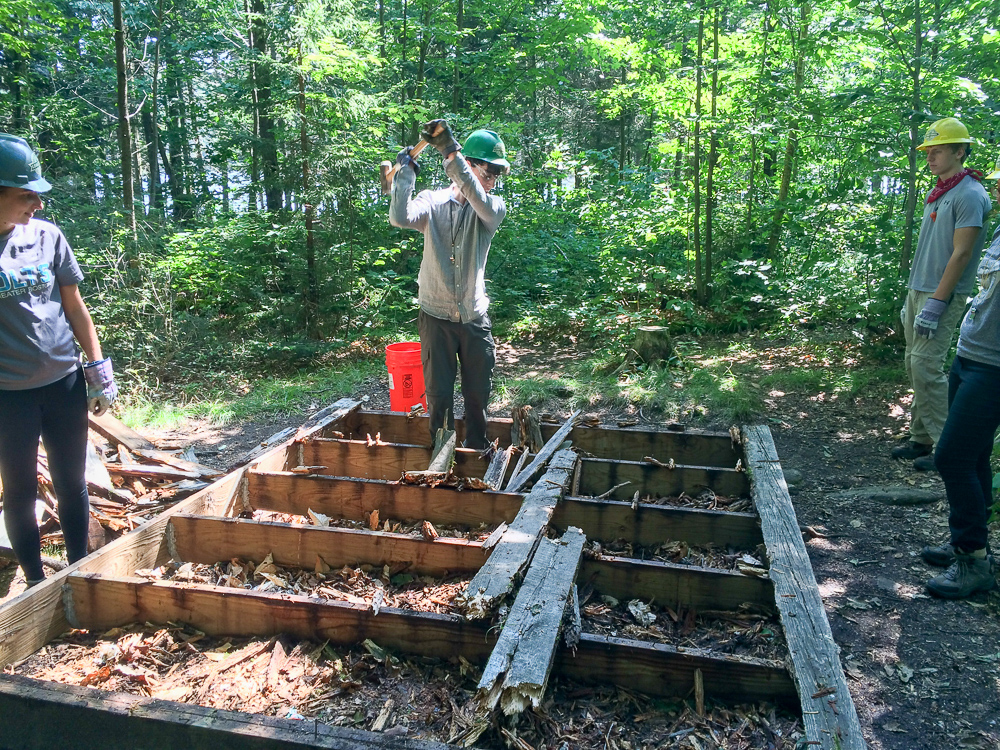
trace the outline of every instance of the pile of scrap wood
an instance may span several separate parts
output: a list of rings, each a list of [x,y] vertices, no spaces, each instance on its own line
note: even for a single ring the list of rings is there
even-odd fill
[[[218,470],[199,464],[191,449],[181,450],[179,446],[157,446],[106,413],[100,417],[90,416],[91,438],[87,447],[86,477],[91,509],[89,550],[93,551],[112,539],[135,528],[148,519],[208,485],[223,473]],[[58,507],[45,447],[40,445],[38,459],[38,497],[36,512],[43,544],[62,544],[62,532],[59,526]],[[14,556],[4,536],[0,541],[0,560],[10,560]],[[46,565],[61,567],[56,559],[45,558]]]

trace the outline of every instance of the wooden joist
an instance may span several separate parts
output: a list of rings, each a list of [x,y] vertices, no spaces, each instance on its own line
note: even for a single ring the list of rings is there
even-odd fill
[[[557,506],[551,522],[556,528],[563,529],[571,525],[581,528],[589,539],[606,542],[623,539],[634,545],[655,547],[667,540],[683,540],[694,545],[706,545],[711,544],[738,549],[751,550],[763,542],[756,514],[694,509],[640,503],[634,510],[629,502],[595,500],[591,498],[567,497]]]
[[[284,593],[257,592],[238,588],[222,588],[208,585],[78,574],[68,578],[73,605],[71,619],[75,627],[103,630],[135,622],[183,622],[211,635],[267,637],[284,634],[304,639],[327,640],[338,646],[353,646],[369,638],[382,647],[416,655],[449,659],[461,654],[472,663],[486,663],[494,638],[485,627],[468,622],[459,616],[411,611],[383,606],[377,616],[369,606],[337,601],[318,601],[312,598]]]
[[[515,519],[511,522],[485,564],[469,584],[463,595],[461,604],[467,617],[474,619],[487,617],[513,588],[516,580],[526,569],[537,546],[544,534],[556,505],[566,491],[576,463],[576,454],[567,448],[555,453],[546,472],[525,498]]]
[[[762,531],[767,547],[776,605],[780,613],[792,664],[792,672],[798,687],[807,739],[825,749],[864,750],[865,746],[857,714],[845,678],[839,656],[839,649],[834,640],[770,432],[765,426],[746,426],[741,431],[751,478],[753,498],[761,519]]]
[[[400,534],[277,523],[264,523],[232,518],[216,518],[183,514],[172,516],[168,539],[172,556],[179,561],[212,564],[237,557],[258,562],[269,552],[277,565],[314,570],[318,556],[333,569],[362,564],[389,565],[395,573],[404,572],[441,577],[477,571],[485,559],[481,544],[457,538],[440,537],[432,541]]]
[[[673,431],[643,427],[615,428],[577,426],[569,433],[568,438],[579,451],[598,457],[640,461],[646,456],[652,456],[666,462],[672,457],[676,463],[708,466],[733,467],[742,454],[728,433],[689,429],[682,431]],[[357,411],[341,423],[340,429],[346,436],[361,439],[379,434],[384,442],[389,442],[428,445],[428,417],[409,418],[405,412],[372,411]],[[500,446],[509,446],[512,420],[490,418],[487,427],[487,437],[489,441],[499,440]],[[548,440],[559,428],[559,424],[543,423],[541,429],[543,438]],[[455,421],[459,441],[464,440],[464,424],[462,420]]]
[[[350,440],[315,438],[292,446],[290,450],[294,455],[289,460],[289,465],[322,466],[325,475],[395,481],[405,472],[429,465],[433,451],[425,446],[392,443],[372,445],[363,440]],[[455,448],[453,472],[456,476],[482,478],[488,465],[480,456],[480,452],[474,449]]]
[[[730,702],[748,702],[771,701],[793,710],[797,701],[795,686],[783,665],[777,662],[747,657],[721,656],[705,649],[676,647],[665,644],[649,644],[636,640],[583,633],[574,653],[565,649],[558,652],[556,668],[557,674],[594,685],[615,684],[630,690],[656,696],[675,697],[688,695],[693,688],[696,670],[702,671],[706,696]]]
[[[638,598],[652,600],[662,606],[734,611],[746,604],[765,610],[774,610],[773,587],[768,579],[722,570],[694,566],[616,557],[603,557],[599,559],[584,559],[578,580],[581,586],[589,583],[599,592],[623,600]]]
[[[585,537],[579,529],[571,528],[558,541],[542,539],[525,576],[478,686],[479,702],[486,708],[492,709],[499,703],[506,715],[519,713],[529,706],[538,707],[544,695],[559,641],[562,623],[580,563]]]
[[[492,526],[512,521],[520,508],[522,499],[520,495],[480,491],[393,484],[382,481],[318,475],[299,475],[288,472],[263,472],[249,470],[247,493],[253,508],[306,516],[309,509],[333,517],[362,521],[374,510],[379,510],[380,518],[401,521],[429,521],[434,524],[447,524],[475,527],[484,522]]]
[[[624,461],[583,457],[581,461],[579,494],[586,496],[600,496],[617,485],[621,485],[608,497],[620,500],[631,498],[637,490],[641,497],[651,496],[658,497],[671,496],[686,492],[692,496],[707,488],[719,495],[737,497],[749,493],[749,484],[747,474],[734,468],[711,467],[676,464],[673,468],[646,461]]]

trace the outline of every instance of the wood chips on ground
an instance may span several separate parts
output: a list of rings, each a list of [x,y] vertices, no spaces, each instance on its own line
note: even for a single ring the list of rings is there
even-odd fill
[[[476,713],[473,700],[481,668],[463,659],[402,658],[369,641],[353,649],[284,638],[227,639],[210,637],[182,624],[158,628],[148,626],[117,628],[102,634],[72,630],[7,671],[33,678],[285,718],[316,719],[326,723],[421,739],[454,740],[479,721],[489,725],[475,745],[482,748],[652,750],[657,747],[690,750],[793,750],[802,731],[799,721],[767,704],[722,707],[709,702],[699,717],[690,701],[650,698],[615,687],[592,687],[557,677],[541,707],[513,721]]]
[[[646,561],[652,561],[738,571],[749,575],[762,576],[767,574],[766,560],[760,545],[753,552],[715,545],[691,545],[683,541],[667,540],[657,545],[637,545],[625,539],[619,539],[611,541],[601,542],[588,539],[583,553],[590,558],[599,558],[603,556],[626,557]]]
[[[378,510],[374,511],[363,521],[332,517],[313,512],[307,516],[262,510],[254,510],[251,520],[264,522],[295,523],[335,528],[378,531],[403,534],[416,537],[426,536],[424,525],[427,521],[400,521],[380,517]],[[483,523],[473,528],[458,526],[434,524],[438,536],[464,539],[481,542],[486,540],[496,527]]]

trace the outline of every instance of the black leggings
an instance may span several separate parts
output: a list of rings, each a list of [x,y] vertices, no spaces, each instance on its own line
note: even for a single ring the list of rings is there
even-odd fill
[[[3,513],[8,536],[27,580],[38,580],[44,578],[40,552],[40,538],[35,516],[35,502],[37,494],[37,458],[39,435],[44,444],[57,500],[68,560],[72,563],[86,556],[89,525],[89,501],[85,476],[88,421],[86,387],[83,373],[80,369],[65,378],[42,388],[12,391],[0,390],[0,479],[3,485]]]

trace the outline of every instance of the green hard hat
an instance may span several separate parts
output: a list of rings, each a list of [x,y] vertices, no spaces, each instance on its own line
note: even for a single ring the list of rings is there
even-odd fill
[[[510,164],[506,158],[506,148],[501,138],[495,131],[481,129],[473,132],[466,141],[463,147],[462,152],[465,157],[480,160],[500,166],[509,172]]]
[[[12,135],[0,133],[0,186],[20,188],[36,192],[46,192],[52,189],[52,185],[42,177],[39,159],[24,139]]]

